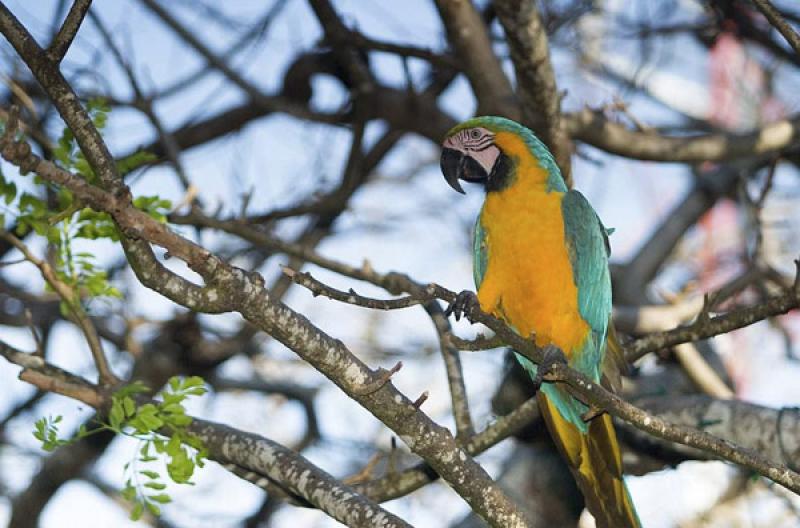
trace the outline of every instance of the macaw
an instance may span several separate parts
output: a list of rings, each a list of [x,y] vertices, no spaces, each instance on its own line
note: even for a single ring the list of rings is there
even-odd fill
[[[609,384],[618,379],[621,353],[610,338],[612,302],[608,258],[610,250],[606,230],[586,198],[577,191],[568,189],[549,150],[529,129],[507,118],[487,116],[468,120],[449,131],[442,146],[441,167],[445,179],[456,191],[464,193],[459,180],[482,184],[487,194],[474,228],[473,267],[478,302],[482,310],[502,319],[523,337],[534,335],[537,345],[551,351],[559,348],[569,365],[596,382]],[[641,526],[623,477],[621,455],[610,415],[594,413],[559,384],[544,382],[537,392],[537,401],[550,434],[572,472],[599,527],[618,528]],[[518,353],[516,358],[536,382],[541,383],[537,365]],[[452,305],[449,311],[464,312],[465,302],[459,307]]]

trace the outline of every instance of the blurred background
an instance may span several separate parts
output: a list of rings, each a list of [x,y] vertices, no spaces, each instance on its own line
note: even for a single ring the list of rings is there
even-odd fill
[[[95,1],[61,69],[83,98],[104,97],[111,109],[103,136],[117,158],[144,148],[157,158],[126,178],[135,195],[157,195],[171,201],[174,228],[242,267],[261,271],[275,294],[375,367],[404,363],[392,382],[411,399],[428,390],[424,410],[438,422],[453,427],[448,386],[435,328],[421,307],[383,313],[336,303],[289,284],[278,266],[303,267],[303,261],[198,222],[195,214],[242,221],[264,233],[352,265],[406,273],[419,282],[434,281],[453,290],[471,289],[471,228],[483,198],[478,187],[459,197],[443,182],[438,165],[440,139],[449,126],[492,106],[478,100],[453,50],[436,4],[429,0],[394,2],[273,0],[216,2],[209,0]],[[697,315],[705,292],[726,291],[714,312],[757,303],[792,283],[798,254],[798,145],[711,161],[616,155],[578,125],[581,112],[645,135],[693,138],[709,134],[745,134],[798,114],[800,103],[800,58],[747,0],[566,0],[538,2],[571,143],[571,177],[610,228],[618,324],[625,335],[672,328]],[[338,478],[359,474],[375,458],[367,479],[416,462],[389,430],[293,353],[232,315],[197,315],[140,286],[116,244],[79,239],[77,249],[93,254],[124,297],[93,299],[89,309],[112,355],[114,370],[157,387],[173,374],[201,374],[212,390],[190,406],[193,414],[266,436],[296,450]],[[0,526],[322,527],[338,525],[322,513],[285,504],[212,463],[197,474],[195,487],[172,487],[162,517],[128,521],[129,506],[119,498],[125,462],[135,455],[136,442],[103,434],[47,454],[32,435],[35,419],[62,414],[65,434],[91,418],[91,410],[65,398],[38,392],[17,379],[19,368],[0,361]],[[796,495],[729,465],[624,435],[630,490],[646,527],[799,527]],[[680,350],[664,350],[637,361],[625,397],[669,399],[700,394],[778,408],[800,402],[797,315],[788,313]],[[60,315],[57,301],[15,250],[0,244],[0,336],[24,350],[35,349],[34,328],[49,361],[93,380],[95,372],[80,331]],[[549,526],[575,526],[581,514],[580,497],[538,422],[480,456],[479,461]],[[502,349],[461,354],[471,411],[478,429],[525,400],[528,388]],[[4,113],[12,103],[22,107],[36,148],[47,157],[64,124],[5,39],[0,44],[0,96]],[[465,503],[440,482],[384,505],[417,527],[478,526]],[[71,3],[64,0],[9,1],[4,3],[43,45],[52,38]],[[366,92],[340,58],[321,5],[331,5],[372,85]],[[476,1],[495,55],[512,82],[514,69],[502,27],[490,2]],[[336,287],[382,298],[387,292],[308,264],[314,276]],[[41,189],[3,162],[3,174],[22,189],[41,195]],[[774,3],[791,24],[800,23],[800,5],[788,0]],[[473,337],[479,330],[462,321],[454,325],[458,336]],[[48,254],[46,241],[32,237],[26,241],[42,255]],[[14,224],[14,204],[3,205],[7,229]],[[698,361],[713,373],[711,382],[692,368]],[[643,308],[670,307],[649,321]],[[184,275],[183,266],[165,262]]]

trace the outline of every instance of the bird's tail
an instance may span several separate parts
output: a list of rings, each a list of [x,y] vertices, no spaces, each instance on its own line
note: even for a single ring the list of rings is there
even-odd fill
[[[597,416],[589,422],[585,432],[562,416],[552,399],[553,396],[573,399],[560,387],[552,386],[549,397],[541,390],[537,395],[538,402],[551,436],[570,467],[578,485],[583,494],[587,508],[595,518],[598,528],[640,528],[641,524],[622,476],[622,464],[620,451],[611,418],[608,414]]]

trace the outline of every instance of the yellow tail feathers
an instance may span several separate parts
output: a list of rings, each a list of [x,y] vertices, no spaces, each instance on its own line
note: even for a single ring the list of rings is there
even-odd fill
[[[544,393],[539,392],[536,397],[550,433],[562,455],[570,467],[578,485],[583,494],[587,508],[595,517],[598,528],[640,528],[641,525],[622,477],[622,465],[621,456],[611,418],[607,413],[595,418],[589,423],[588,434],[584,434],[574,425],[562,417],[555,406]]]

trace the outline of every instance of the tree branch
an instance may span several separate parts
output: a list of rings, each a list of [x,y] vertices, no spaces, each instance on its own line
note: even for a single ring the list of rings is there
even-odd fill
[[[254,471],[281,484],[293,493],[304,499],[335,519],[349,526],[410,528],[409,524],[343,484],[299,455],[284,446],[260,436],[203,420],[193,419],[188,430],[200,439],[212,459],[222,463],[233,463],[240,467]],[[101,412],[105,412],[110,404],[109,396],[78,376],[48,364],[41,358],[20,351],[0,340],[0,354],[9,361],[24,367],[21,378],[46,391],[67,396],[86,403]]]
[[[715,437],[704,432],[671,424],[636,407],[610,392],[581,373],[565,364],[558,363],[552,367],[551,372],[545,376],[545,381],[565,383],[574,396],[588,405],[629,422],[636,427],[654,436],[707,451],[721,458],[749,468],[797,493],[800,492],[800,475],[792,470],[724,440]],[[519,335],[502,321],[476,307],[472,307],[471,311],[465,314],[471,322],[483,324],[491,329],[513,349],[537,364],[543,363],[544,353],[534,342]],[[424,291],[434,291],[432,298],[437,298],[449,303],[456,301],[456,294],[436,284],[430,284],[417,291],[416,295],[424,295]]]
[[[520,114],[516,98],[510,83],[493,51],[486,26],[470,0],[435,0],[443,24],[447,32],[447,36],[476,95],[478,104],[476,115],[497,114],[514,119],[519,120]],[[441,136],[434,141],[441,141]]]
[[[547,35],[535,2],[528,0],[494,0],[494,5],[505,32],[516,74],[517,84],[517,92],[521,101],[524,120],[536,131],[543,142],[550,147],[565,180],[571,186],[571,170],[570,157],[573,146],[561,125],[560,95],[557,89],[554,72],[550,60]]]
[[[783,18],[778,10],[767,0],[752,0],[756,6],[767,19],[781,34],[791,46],[798,55],[800,55],[800,36]]]
[[[139,280],[145,285],[180,304],[202,311],[237,311],[247,320],[274,337],[312,365],[399,435],[413,451],[431,464],[436,470],[491,526],[525,526],[527,522],[517,508],[490,478],[483,468],[464,452],[447,429],[435,423],[390,383],[384,383],[374,392],[364,393],[364,389],[380,379],[380,373],[371,370],[341,343],[315,327],[304,317],[271,298],[260,275],[248,273],[226,263],[210,252],[178,235],[162,224],[132,206],[129,198],[122,199],[37,157],[25,142],[15,142],[12,135],[3,137],[0,147],[5,158],[26,170],[33,170],[45,180],[66,187],[85,203],[96,210],[108,212],[127,236],[158,244],[185,262],[205,279],[207,286],[201,290],[205,297],[198,299],[189,282],[179,278],[164,278],[154,275],[153,271],[141,268],[142,256],[123,238],[123,245]]]
[[[97,369],[101,386],[112,386],[120,381],[112,372],[105,354],[101,340],[93,323],[81,305],[79,293],[71,286],[59,279],[55,271],[47,262],[36,257],[22,241],[7,231],[0,229],[0,238],[12,245],[21,252],[26,260],[35,265],[46,282],[61,298],[64,303],[68,306],[76,324],[83,334],[89,347],[95,365]],[[12,121],[10,129],[14,129]]]
[[[693,163],[705,161],[722,161],[743,157],[758,156],[778,153],[794,145],[800,137],[800,116],[795,116],[769,124],[758,130],[746,134],[717,133],[679,137],[665,136],[650,132],[639,132],[628,129],[623,125],[609,120],[599,112],[587,108],[579,112],[569,114],[565,120],[568,132],[573,138],[610,153],[629,158],[642,160],[682,162]]]
[[[723,315],[707,318],[699,318],[689,325],[666,331],[653,333],[635,340],[625,346],[627,360],[633,362],[650,352],[689,342],[693,342],[729,332],[733,330],[745,327],[762,320],[786,313],[798,307],[799,294],[796,288],[792,287],[781,293],[770,297],[755,305],[735,310]]]
[[[47,50],[47,56],[52,62],[57,63],[62,61],[74,39],[81,25],[83,20],[91,5],[91,0],[75,0],[68,13],[64,21]]]

